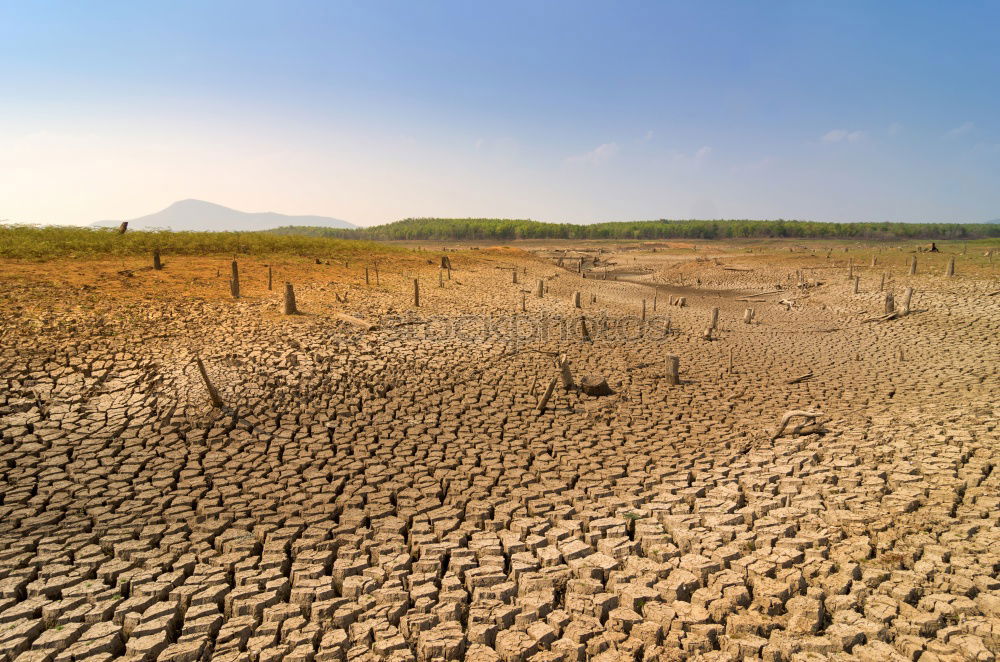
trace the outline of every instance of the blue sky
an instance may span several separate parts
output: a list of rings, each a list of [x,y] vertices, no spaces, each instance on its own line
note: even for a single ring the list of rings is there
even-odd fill
[[[70,223],[146,215],[182,198],[200,198],[244,210],[324,214],[367,225],[412,216],[484,216],[579,222],[658,218],[795,218],[821,220],[981,221],[1000,217],[1000,48],[995,46],[1000,4],[993,2],[388,2],[27,2],[0,0],[0,219]]]

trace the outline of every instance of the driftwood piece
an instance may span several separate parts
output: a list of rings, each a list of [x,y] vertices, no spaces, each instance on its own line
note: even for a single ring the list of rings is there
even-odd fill
[[[195,361],[207,390],[213,407],[219,408],[223,408],[223,403],[217,390],[210,380],[203,362],[198,356],[195,356]]]
[[[813,377],[813,373],[811,371],[807,373],[789,380],[785,383],[790,385],[800,383],[809,379]]]
[[[345,313],[335,312],[334,317],[339,320],[347,323],[366,331],[372,331],[377,329],[377,325],[354,316]]]
[[[776,440],[783,435],[791,419],[798,417],[806,418],[805,422],[796,426],[791,430],[791,434],[797,434],[809,428],[817,428],[815,431],[818,431],[818,427],[816,420],[823,413],[818,411],[796,410],[792,410],[787,412],[783,415],[775,432],[771,438],[772,442]]]
[[[538,413],[542,413],[544,412],[558,382],[558,377],[553,377],[549,383],[538,403],[537,408]]]

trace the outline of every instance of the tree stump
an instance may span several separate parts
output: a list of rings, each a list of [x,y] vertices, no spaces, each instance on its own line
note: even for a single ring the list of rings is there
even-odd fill
[[[536,292],[536,298],[543,298],[544,292],[544,279],[538,279],[537,283]]]
[[[295,296],[292,283],[286,281],[283,304],[284,303],[283,309],[285,315],[293,315],[297,313],[297,309]]]
[[[716,307],[712,309],[711,316],[710,325],[713,330],[718,328],[718,320],[720,308]]]
[[[666,377],[667,383],[671,385],[679,385],[680,382],[679,377],[679,357],[675,355],[666,355],[666,370],[667,368]]]
[[[900,315],[905,316],[909,314],[910,310],[911,301],[913,293],[913,287],[907,287],[904,291]]]
[[[916,256],[911,256],[908,275],[912,276],[917,274],[917,260]]]
[[[946,267],[945,276],[950,277],[955,276],[955,258],[951,256]]]
[[[895,312],[894,295],[890,292],[886,292],[884,299],[884,311],[887,316]]]
[[[416,308],[420,306],[419,280],[415,278],[413,280],[413,304]]]
[[[598,396],[610,395],[612,392],[605,378],[598,376],[585,376],[581,378],[579,385],[581,391],[588,395],[597,397]]]
[[[231,264],[231,281],[230,279],[231,293],[234,298],[240,298],[240,288],[238,264],[236,260],[233,260]]]
[[[162,268],[160,253],[159,249],[153,249],[152,259],[153,265],[154,270],[161,270]]]
[[[574,381],[569,367],[570,363],[569,359],[564,354],[560,359],[559,366],[560,376],[564,389],[568,390],[572,389],[574,385]]]
[[[755,312],[753,308],[747,308],[745,310],[743,319],[745,324],[751,324],[754,318]]]
[[[574,307],[581,308],[581,294],[579,291],[575,291],[572,298]]]

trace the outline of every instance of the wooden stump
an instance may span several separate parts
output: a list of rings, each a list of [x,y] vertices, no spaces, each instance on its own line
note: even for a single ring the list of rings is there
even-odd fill
[[[745,310],[743,319],[745,324],[751,324],[754,318],[755,312],[753,308],[747,308]]]
[[[642,321],[646,321],[647,313],[647,307],[646,300],[642,298],[641,307],[641,319]]]
[[[895,312],[894,295],[890,292],[886,292],[884,299],[884,311],[887,316]]]
[[[124,234],[127,230],[128,226],[128,222],[124,220],[119,226],[117,230],[118,234]]]
[[[451,269],[450,257],[446,256],[441,256],[440,267],[443,269]]]
[[[904,291],[901,309],[901,316],[905,316],[909,314],[910,310],[911,301],[913,293],[913,287],[907,287]]]
[[[946,267],[945,276],[950,277],[955,276],[955,258],[951,257],[948,262]]]
[[[292,283],[286,281],[284,294],[283,307],[285,315],[293,315],[297,313],[297,309],[295,296]]]
[[[858,295],[859,291],[859,286],[860,278],[859,276],[855,276],[853,280],[853,293]]]
[[[160,253],[159,249],[154,249],[152,255],[152,261],[154,270],[161,270],[162,268]]]
[[[231,293],[234,298],[240,298],[240,290],[239,273],[237,261],[233,260],[231,264],[231,281],[230,279]]]
[[[272,266],[268,264],[267,281],[267,288],[270,292],[273,288],[273,275]]]
[[[536,292],[536,298],[543,298],[544,292],[544,279],[538,279],[537,283]]]
[[[669,385],[680,385],[679,372],[679,357],[675,355],[666,355],[666,380]]]
[[[590,396],[602,396],[611,394],[612,392],[605,378],[598,376],[585,376],[581,378],[579,386],[581,391]]]
[[[911,256],[908,275],[912,276],[917,274],[917,260],[916,256]]]
[[[565,390],[573,389],[574,383],[570,367],[570,361],[564,354],[560,359],[559,365],[560,377]]]
[[[718,320],[720,308],[716,307],[712,309],[711,315],[710,326],[713,330],[718,328]]]
[[[581,308],[581,293],[577,290],[573,295],[572,299],[574,307]]]
[[[420,306],[420,301],[419,280],[415,278],[413,280],[413,304],[416,308]]]

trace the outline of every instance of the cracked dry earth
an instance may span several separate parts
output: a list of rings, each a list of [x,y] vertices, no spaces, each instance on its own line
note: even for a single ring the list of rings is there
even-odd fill
[[[769,266],[765,256],[730,255],[722,260],[752,271],[724,271],[715,264],[671,261],[643,284],[588,278],[511,250],[453,253],[450,281],[420,258],[421,307],[413,308],[411,274],[384,268],[379,285],[366,286],[359,268],[301,267],[295,285],[302,316],[280,316],[278,294],[261,287],[262,264],[246,258],[244,299],[225,299],[228,260],[215,259],[202,296],[193,296],[138,270],[117,295],[31,278],[7,279],[3,298],[0,415],[0,660],[101,662],[116,659],[159,661],[502,660],[993,660],[1000,647],[1000,450],[997,445],[999,296],[986,296],[982,279],[924,274],[910,277],[898,267],[887,288],[915,287],[913,313],[899,320],[864,322],[883,311],[877,277],[864,270],[858,295],[840,268],[823,271],[823,284],[737,301],[787,282],[795,267]],[[563,352],[575,376],[604,376],[615,393],[597,398],[558,386],[544,414],[535,408]],[[821,409],[825,432],[769,440],[779,417],[789,409]],[[707,290],[685,289],[686,307],[671,306],[663,289],[652,311],[653,283],[670,283],[675,269],[698,275]],[[227,406],[213,410],[192,359],[197,351]],[[639,317],[643,298],[649,307],[645,333],[622,332],[618,322]],[[680,385],[666,384],[665,355],[680,356]],[[380,324],[367,332],[336,319],[337,310]],[[714,341],[701,338],[713,307],[721,308]],[[161,274],[182,273],[190,262],[176,257]],[[593,342],[580,339],[579,314],[587,315]],[[742,322],[746,307],[756,309],[753,324]]]

